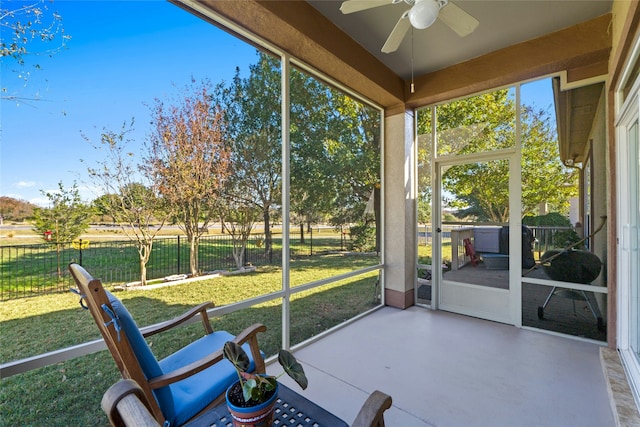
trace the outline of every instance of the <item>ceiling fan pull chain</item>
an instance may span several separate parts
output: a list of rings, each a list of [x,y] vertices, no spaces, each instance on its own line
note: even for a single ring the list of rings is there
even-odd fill
[[[414,29],[412,26],[411,31],[411,76],[410,93],[415,93],[414,78]]]

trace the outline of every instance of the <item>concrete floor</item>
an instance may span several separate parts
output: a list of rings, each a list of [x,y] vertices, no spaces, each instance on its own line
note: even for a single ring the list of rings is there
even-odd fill
[[[500,427],[553,426],[607,427],[615,425],[599,355],[599,345],[440,311],[436,312],[418,307],[401,310],[385,307],[296,352],[309,378],[309,386],[303,395],[351,423],[370,392],[378,388],[393,397],[393,407],[385,413],[387,427],[435,426],[439,427],[474,426]],[[280,373],[279,364],[268,367],[269,373]],[[288,379],[282,378],[285,383],[295,390],[300,388]]]
[[[579,294],[575,291],[575,298],[570,298],[567,292],[558,290],[544,310],[544,318],[540,320],[538,310],[544,303],[553,287],[527,283],[527,278],[550,279],[541,267],[529,272],[523,269],[522,301],[522,325],[600,341],[604,344],[607,340],[606,327],[598,328],[598,322],[584,300],[578,299]],[[474,267],[467,265],[460,269],[446,272],[444,278],[449,281],[465,283],[504,289],[508,289],[509,270],[488,270],[483,262]],[[430,305],[430,285],[431,281],[419,281],[418,302],[426,305]],[[607,317],[607,313],[599,312],[594,313],[604,321]],[[592,307],[599,308],[592,294],[590,294]]]

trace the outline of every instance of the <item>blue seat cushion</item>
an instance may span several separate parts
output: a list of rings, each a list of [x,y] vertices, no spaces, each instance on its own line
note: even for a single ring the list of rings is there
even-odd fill
[[[128,340],[142,370],[147,379],[158,377],[164,373],[158,362],[139,329],[133,318],[126,308],[119,299],[109,292],[105,290],[106,295],[118,318],[118,322]],[[166,418],[175,413],[171,391],[166,387],[154,391],[156,399]]]
[[[194,416],[225,391],[232,384],[238,380],[238,375],[232,364],[226,360],[222,361],[190,377],[175,383],[169,386],[173,400],[173,405],[175,412],[171,419],[165,414],[171,425],[182,425]],[[232,334],[224,331],[218,331],[205,336],[174,353],[159,362],[161,368],[165,374],[187,365],[209,355],[214,351],[223,347],[224,343],[235,338]],[[247,343],[243,347],[251,359],[250,372],[256,368]]]

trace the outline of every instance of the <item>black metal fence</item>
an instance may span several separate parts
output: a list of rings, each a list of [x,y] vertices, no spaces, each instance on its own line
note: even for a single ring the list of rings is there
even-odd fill
[[[140,265],[136,242],[130,241],[110,241],[90,242],[86,241],[56,245],[50,244],[39,244],[12,246],[0,246],[0,301],[68,290],[74,284],[66,266],[71,262],[78,262],[106,284],[121,284],[140,280]],[[189,274],[189,243],[185,236],[156,238],[147,266],[147,279],[152,280],[178,274]],[[227,235],[205,235],[200,238],[198,256],[200,272],[232,269],[236,267],[233,251],[232,239]],[[304,235],[290,235],[290,257],[308,256],[345,249],[345,237],[334,233],[315,234],[311,232]],[[242,265],[280,265],[282,258],[282,235],[272,235],[271,251],[266,250],[265,239],[263,235],[252,235],[248,241],[244,254]]]

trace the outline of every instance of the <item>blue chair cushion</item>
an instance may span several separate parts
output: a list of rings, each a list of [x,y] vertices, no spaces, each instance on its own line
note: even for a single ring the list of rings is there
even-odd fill
[[[146,378],[154,378],[163,374],[163,371],[131,315],[119,299],[109,292],[105,290],[110,303],[119,319],[119,323],[133,350]],[[175,411],[171,391],[168,387],[164,387],[153,391],[160,408],[167,419],[174,416]]]
[[[239,378],[231,362],[224,360],[194,375],[165,387],[153,390],[157,402],[170,426],[180,426],[197,414],[216,398],[227,390],[229,386]],[[105,291],[114,310],[119,319],[122,330],[127,337],[147,379],[154,378],[182,367],[199,360],[222,348],[225,342],[236,338],[231,334],[225,331],[219,331],[204,336],[158,362],[129,312],[124,306],[119,299],[109,292]],[[250,359],[250,373],[255,369],[254,361],[248,344],[242,345]]]
[[[196,374],[170,385],[175,413],[173,418],[166,418],[173,425],[181,425],[197,414],[216,398],[227,390],[229,386],[238,380],[238,374],[230,362],[224,360]],[[224,343],[235,338],[232,334],[224,331],[219,331],[209,334],[190,344],[160,361],[160,368],[166,373],[189,364],[209,355],[214,351],[223,347]],[[253,371],[255,367],[248,343],[243,346],[251,361],[249,372]]]

